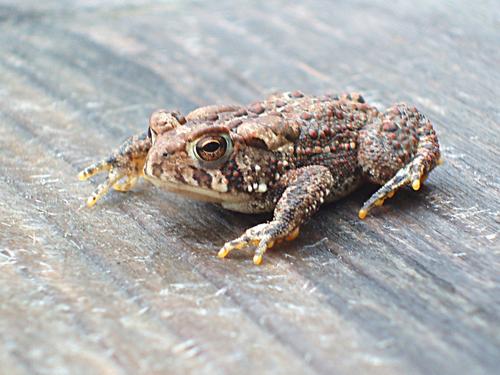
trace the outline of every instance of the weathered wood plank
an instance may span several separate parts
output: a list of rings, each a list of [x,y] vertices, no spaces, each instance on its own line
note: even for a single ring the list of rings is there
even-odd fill
[[[500,365],[499,211],[499,118],[495,101],[499,93],[498,15],[493,4],[402,2],[390,7],[387,3],[310,0],[296,4],[258,1],[252,3],[175,1],[160,3],[144,1],[90,3],[85,1],[40,3],[0,1],[0,317],[0,373],[251,373],[440,373],[495,373]],[[159,107],[177,108],[185,112],[199,105],[228,102],[247,103],[272,91],[298,88],[313,93],[357,90],[382,107],[401,100],[414,103],[435,122],[447,163],[430,176],[428,185],[419,192],[403,191],[363,223],[356,218],[356,211],[372,189],[368,187],[340,202],[324,208],[304,229],[298,240],[268,254],[263,267],[253,267],[249,258],[239,253],[222,262],[213,256],[221,244],[267,217],[237,214],[163,193],[144,183],[130,194],[113,194],[93,210],[81,209],[82,200],[94,187],[75,181],[77,170],[117,145],[121,138],[143,130],[150,111]]]

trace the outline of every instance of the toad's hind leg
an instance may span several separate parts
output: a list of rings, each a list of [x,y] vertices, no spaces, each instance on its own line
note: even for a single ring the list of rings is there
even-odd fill
[[[359,213],[359,217],[363,219],[373,207],[382,205],[385,199],[391,198],[400,187],[410,184],[414,190],[418,190],[430,171],[440,163],[440,152],[437,137],[430,121],[415,108],[411,108],[404,104],[398,104],[377,117],[360,132],[359,139],[359,148],[358,159],[364,174],[370,181],[383,186],[365,202]]]

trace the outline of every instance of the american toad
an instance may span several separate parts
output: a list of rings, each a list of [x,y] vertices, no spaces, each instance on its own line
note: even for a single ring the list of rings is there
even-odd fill
[[[416,191],[428,174],[441,161],[438,140],[430,121],[414,107],[398,104],[382,112],[366,103],[360,94],[320,97],[308,96],[297,91],[277,94],[247,106],[221,105],[198,108],[184,117],[176,111],[158,110],[151,115],[148,132],[130,138],[111,156],[84,169],[78,176],[82,181],[102,171],[108,172],[107,178],[86,201],[90,207],[111,188],[120,191],[128,191],[141,176],[162,188],[193,198],[216,203],[227,209],[246,213],[275,212],[272,220],[249,229],[240,237],[225,244],[217,255],[223,259],[232,250],[256,245],[254,264],[260,264],[265,251],[279,241],[295,239],[299,232],[299,227],[315,213],[323,203],[336,200],[348,194],[367,181],[383,185],[361,208],[358,215],[362,220],[373,207],[381,205],[401,187],[409,184]]]

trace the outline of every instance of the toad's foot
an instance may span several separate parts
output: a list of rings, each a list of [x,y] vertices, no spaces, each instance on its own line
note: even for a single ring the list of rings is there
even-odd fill
[[[243,235],[236,239],[225,244],[218,253],[218,258],[224,258],[228,255],[230,251],[242,249],[249,246],[256,246],[256,250],[253,259],[254,264],[258,265],[261,264],[263,256],[267,249],[272,248],[274,244],[286,240],[290,241],[296,238],[300,232],[298,227],[294,229],[289,233],[282,231],[287,226],[275,221],[270,221],[272,222],[258,225],[247,230]]]
[[[226,257],[231,250],[243,248],[249,246],[256,246],[253,262],[257,265],[261,263],[265,251],[276,243],[286,240],[294,240],[298,235],[300,226],[316,212],[329,194],[333,184],[333,178],[327,167],[313,165],[289,171],[281,180],[283,191],[275,208],[273,220],[269,223],[261,224],[249,229],[240,237],[225,244],[217,255],[221,258]]]
[[[120,148],[109,157],[91,165],[80,172],[77,177],[81,180],[85,180],[101,172],[109,172],[106,180],[98,186],[86,202],[87,206],[91,207],[112,188],[118,191],[124,192],[130,190],[135,184],[139,177],[143,175],[143,169],[147,153],[150,147],[150,140],[146,133],[140,135],[131,137],[124,142]]]
[[[364,219],[372,208],[378,206],[382,206],[385,200],[393,197],[399,188],[410,184],[415,191],[419,190],[421,186],[426,179],[428,175],[425,171],[424,165],[421,158],[417,158],[397,172],[395,176],[384,185],[365,202],[359,212],[359,218]],[[441,158],[438,163],[442,163]]]

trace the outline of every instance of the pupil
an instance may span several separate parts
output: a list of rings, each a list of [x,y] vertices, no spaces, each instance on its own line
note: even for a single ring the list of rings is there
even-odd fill
[[[219,142],[213,141],[208,143],[203,146],[203,150],[206,152],[213,152],[217,151],[220,147],[221,146]]]
[[[214,140],[213,140],[207,143],[203,146],[203,151],[208,152],[215,152],[219,150],[220,149],[224,149],[226,145],[226,140],[225,142],[224,138],[220,138],[222,139]]]

